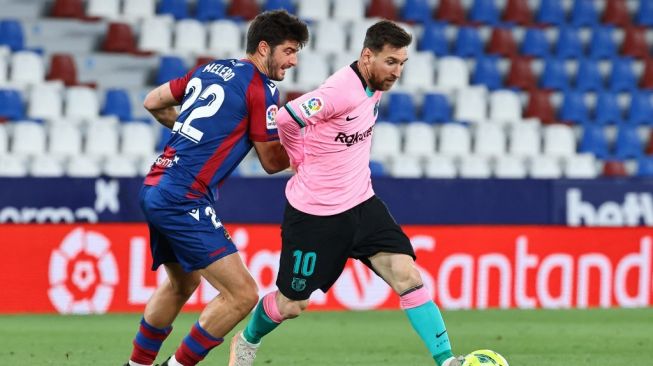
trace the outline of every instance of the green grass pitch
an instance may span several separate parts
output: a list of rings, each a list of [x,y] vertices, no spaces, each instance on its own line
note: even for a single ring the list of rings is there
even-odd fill
[[[653,309],[603,309],[599,310],[518,310],[450,311],[444,313],[454,350],[459,355],[482,347],[501,352],[513,366],[609,366],[631,364],[643,356],[648,361],[653,347]],[[308,312],[298,319],[287,322],[266,338],[257,358],[257,365],[301,366],[388,365],[407,366],[434,365],[422,343],[410,327],[405,315],[399,311],[374,311],[370,312]],[[3,364],[24,366],[53,365],[75,365],[120,366],[125,362],[131,351],[131,342],[140,317],[137,313],[113,315],[89,316],[30,315],[0,316],[0,358]],[[197,317],[196,313],[185,313],[175,322],[175,329],[164,345],[157,362],[161,362],[172,353]],[[211,352],[202,365],[226,365],[228,354],[228,337],[226,343]],[[241,323],[236,329],[242,329],[245,323]]]

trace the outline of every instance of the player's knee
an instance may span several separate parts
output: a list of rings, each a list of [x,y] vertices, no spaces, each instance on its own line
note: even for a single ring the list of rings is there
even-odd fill
[[[422,284],[422,280],[418,270],[413,266],[404,266],[397,269],[393,271],[393,280],[391,284],[393,288],[397,293],[401,293],[407,289],[417,286]]]
[[[234,307],[244,314],[248,313],[255,307],[259,300],[258,293],[258,289],[256,283],[252,281],[253,282],[244,286],[235,294],[234,298],[235,302]]]

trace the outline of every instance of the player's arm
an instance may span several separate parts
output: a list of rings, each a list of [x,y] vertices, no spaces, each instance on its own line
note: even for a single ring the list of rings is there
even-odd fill
[[[262,166],[268,174],[273,174],[284,170],[289,167],[289,159],[286,151],[279,141],[260,142],[254,141],[253,143]]]
[[[144,101],[144,108],[146,108],[158,122],[167,127],[172,129],[175,122],[178,116],[178,113],[175,106],[179,105],[179,101],[173,95],[169,82],[159,86],[148,93]]]

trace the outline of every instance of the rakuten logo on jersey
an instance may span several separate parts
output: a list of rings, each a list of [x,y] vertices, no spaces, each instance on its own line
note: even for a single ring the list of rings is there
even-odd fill
[[[335,137],[334,141],[344,143],[349,147],[359,142],[361,142],[372,135],[374,126],[372,126],[364,131],[348,135],[348,134],[341,132]]]
[[[575,188],[567,190],[566,194],[567,212],[567,224],[571,226],[580,226],[584,224],[586,226],[637,226],[642,225],[653,226],[653,194],[649,193],[638,193],[630,192],[625,194],[623,203],[611,201],[607,201],[596,207],[590,202],[582,201],[582,190]]]

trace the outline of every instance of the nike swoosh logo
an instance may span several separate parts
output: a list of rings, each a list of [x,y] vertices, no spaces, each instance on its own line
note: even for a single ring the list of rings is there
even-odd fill
[[[348,115],[346,118],[346,121],[350,121],[355,119],[359,117],[358,116],[350,118]]]
[[[439,338],[444,335],[447,331],[447,330],[442,331],[444,332],[438,333],[436,334],[436,338]]]

